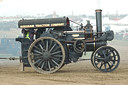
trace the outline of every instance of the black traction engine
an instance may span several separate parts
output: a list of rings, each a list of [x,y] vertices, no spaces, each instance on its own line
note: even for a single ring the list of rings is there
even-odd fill
[[[65,65],[70,63],[79,61],[83,54],[83,53],[86,54],[86,52],[92,52],[91,58],[90,59],[93,66],[97,69],[103,72],[110,72],[114,70],[118,67],[120,61],[120,57],[118,52],[117,51],[117,50],[110,46],[107,46],[107,41],[109,41],[113,40],[114,36],[114,35],[113,31],[109,30],[111,31],[102,32],[102,10],[96,10],[96,32],[94,31],[92,26],[88,20],[86,26],[81,26],[82,31],[73,31],[71,27],[70,26],[70,21],[68,17],[58,18],[38,19],[34,19],[26,20],[24,19],[19,21],[18,26],[23,30],[27,29],[28,30],[27,32],[32,33],[30,32],[29,31],[30,29],[34,30],[32,40],[27,38],[25,36],[21,38],[16,38],[16,42],[17,41],[21,42],[21,52],[22,54],[20,58],[20,62],[21,62],[23,67],[30,67],[30,66],[40,73],[45,73],[45,74],[49,73],[53,73],[57,71]]]

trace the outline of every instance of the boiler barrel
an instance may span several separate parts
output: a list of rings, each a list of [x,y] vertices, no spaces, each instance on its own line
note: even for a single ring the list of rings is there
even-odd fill
[[[100,47],[106,45],[108,43],[104,41],[99,41],[101,42],[92,42],[86,43],[86,51],[94,51]]]

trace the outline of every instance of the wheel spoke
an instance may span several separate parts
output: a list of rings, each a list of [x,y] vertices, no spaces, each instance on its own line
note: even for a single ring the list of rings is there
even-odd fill
[[[41,54],[31,54],[34,56],[41,56]]]
[[[31,60],[34,60],[41,59],[41,57],[35,57]]]
[[[105,58],[107,57],[103,49],[103,54]]]
[[[106,60],[103,58],[96,58],[99,60]]]
[[[49,61],[48,62],[48,67],[51,72],[51,67]]]
[[[52,59],[52,62],[58,66],[60,65],[56,62],[56,61]]]
[[[42,50],[44,50],[43,46],[40,44],[39,45]]]
[[[97,56],[94,57],[99,60],[103,60],[105,59]]]
[[[54,52],[58,50],[60,47],[58,45],[54,50]]]
[[[111,50],[109,50],[108,55],[111,55]]]
[[[42,52],[36,50],[32,50],[37,53],[42,54]]]
[[[55,64],[53,63],[51,59],[50,58],[49,62],[51,66],[52,69],[52,67],[55,68]]]
[[[101,62],[95,63],[97,65],[103,61],[99,61]]]
[[[107,69],[106,62],[105,64],[104,62],[105,71],[106,73]]]
[[[44,60],[41,60],[38,65],[39,67],[43,61]]]
[[[41,69],[43,69],[45,62],[45,60],[42,64]]]
[[[108,62],[113,66],[114,65],[112,61]]]
[[[50,50],[53,43],[53,40],[50,40],[49,48]]]
[[[29,55],[34,56],[40,56],[41,54],[32,53]]]
[[[40,51],[41,51],[41,49],[34,45],[34,47]]]
[[[112,64],[115,64],[115,60],[110,60],[114,63]]]
[[[50,55],[54,55],[62,52],[60,51],[56,51],[58,52],[50,53]]]
[[[112,56],[109,56],[112,58],[118,56],[116,55]]]
[[[62,60],[60,58],[53,57],[51,58],[57,61],[55,62],[60,62]]]
[[[56,44],[54,44],[50,50],[49,53],[51,53],[51,51],[55,48]]]
[[[108,63],[110,62],[107,62],[108,65],[110,70],[111,70],[112,66]]]
[[[34,65],[39,63],[41,60],[42,59],[38,59],[37,61],[33,63]]]
[[[44,46],[45,46],[44,39],[42,40],[41,41],[43,45]]]
[[[48,51],[48,41],[47,39],[46,47],[46,51]]]
[[[104,63],[102,61],[100,68],[101,69]]]
[[[61,55],[54,55],[54,57],[58,57],[61,58],[63,56]]]

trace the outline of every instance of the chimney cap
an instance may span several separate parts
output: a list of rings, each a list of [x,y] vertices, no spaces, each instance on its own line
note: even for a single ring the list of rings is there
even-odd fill
[[[103,10],[99,9],[94,10],[97,12],[103,12],[101,11]]]

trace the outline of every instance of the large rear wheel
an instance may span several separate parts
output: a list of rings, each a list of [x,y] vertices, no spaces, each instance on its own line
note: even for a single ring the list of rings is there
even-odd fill
[[[65,58],[65,52],[64,48],[61,43],[57,40],[53,38],[49,37],[43,37],[39,38],[32,43],[28,51],[28,59],[30,64],[32,68],[36,70],[37,72],[46,74],[53,73],[60,69],[63,66]]]

